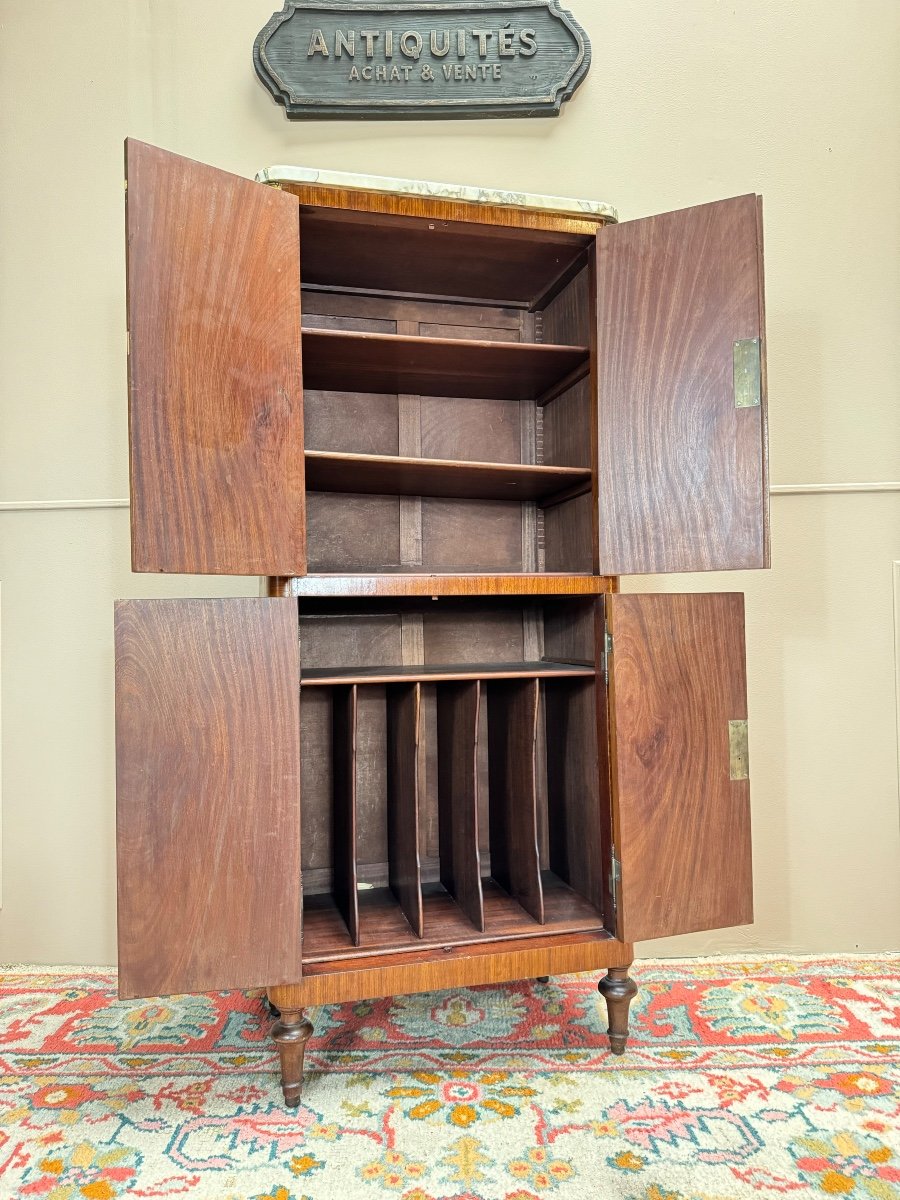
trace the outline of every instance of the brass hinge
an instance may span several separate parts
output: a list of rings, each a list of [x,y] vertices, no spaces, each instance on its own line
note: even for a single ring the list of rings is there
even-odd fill
[[[760,339],[757,337],[735,341],[733,348],[734,403],[736,408],[747,408],[761,406],[761,362]]]
[[[613,651],[613,638],[608,628],[604,631],[604,640],[602,657],[604,681],[607,686],[609,682],[609,677],[610,657]]]
[[[729,720],[729,741],[730,779],[734,781],[749,780],[748,721],[744,720]]]
[[[612,847],[612,854],[611,867],[609,877],[609,889],[614,909],[618,910],[618,899],[619,887],[621,879],[621,865],[620,861],[616,855],[615,847]]]

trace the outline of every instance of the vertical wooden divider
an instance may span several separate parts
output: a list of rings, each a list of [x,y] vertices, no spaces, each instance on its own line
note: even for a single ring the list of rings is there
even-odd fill
[[[357,947],[360,943],[357,865],[357,821],[356,802],[358,699],[357,685],[333,688],[333,892],[336,904],[347,925],[353,944]]]
[[[478,829],[477,744],[481,682],[439,683],[437,687],[439,827],[441,881],[476,929],[484,933],[485,925]]]
[[[494,879],[541,925],[545,922],[538,839],[536,792],[536,740],[540,695],[540,680],[492,681],[487,687],[488,709],[491,873]]]
[[[420,738],[421,684],[387,686],[387,804],[389,860],[389,884],[409,924],[419,938],[424,937],[424,921],[419,840],[418,749]]]

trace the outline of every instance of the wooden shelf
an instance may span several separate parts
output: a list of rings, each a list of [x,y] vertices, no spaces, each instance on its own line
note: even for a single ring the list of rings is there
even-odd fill
[[[307,451],[305,455],[307,489],[317,491],[385,495],[406,495],[516,501],[541,500],[578,485],[588,487],[591,480],[591,469],[584,468],[409,458],[394,456],[331,453],[322,451]]]
[[[560,392],[585,377],[590,368],[588,347],[581,347],[399,335],[324,329],[305,329],[302,334],[304,387],[320,390],[537,401]]]
[[[330,894],[304,897],[303,963],[319,963],[356,955],[385,955],[457,945],[583,932],[603,932],[603,921],[597,910],[552,872],[542,872],[545,924],[539,924],[493,880],[483,879],[485,930],[479,933],[441,884],[423,884],[424,936],[420,939],[414,932],[390,889],[359,890],[360,944],[354,945],[345,923]]]
[[[301,210],[301,276],[303,285],[337,290],[440,297],[470,303],[484,302],[515,307],[541,307],[542,298],[577,268],[595,241],[594,234],[473,225],[468,223],[304,206]]]
[[[596,674],[594,667],[586,665],[542,661],[538,662],[435,665],[354,667],[340,668],[301,668],[301,685],[306,686],[341,686],[357,684],[376,684],[426,682],[544,678],[569,678],[592,677]]]
[[[610,581],[604,577],[587,574],[546,573],[542,574],[523,573],[495,575],[471,574],[394,574],[350,575],[321,573],[279,580],[277,594],[309,598],[394,596],[399,597],[470,596],[599,595],[609,591]]]

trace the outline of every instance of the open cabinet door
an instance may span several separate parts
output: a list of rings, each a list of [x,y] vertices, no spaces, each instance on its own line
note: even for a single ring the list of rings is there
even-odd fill
[[[598,569],[608,576],[768,567],[768,503],[761,209],[759,197],[750,195],[604,228],[597,235]]]
[[[753,919],[749,785],[746,746],[746,686],[743,595],[728,593],[680,595],[609,595],[605,597],[607,630],[612,640],[607,655],[614,846],[618,861],[616,936],[627,942],[750,923]]]
[[[126,143],[126,191],[132,564],[135,571],[296,576],[306,572],[306,549],[301,362],[299,203],[296,197],[129,139]]]
[[[294,983],[301,979],[301,919],[299,697],[299,650],[296,600],[249,598],[245,599],[131,600],[117,602],[115,619],[119,990],[121,998]]]

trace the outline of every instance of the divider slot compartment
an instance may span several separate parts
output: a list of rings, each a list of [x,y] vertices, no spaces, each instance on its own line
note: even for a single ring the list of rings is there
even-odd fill
[[[421,867],[419,848],[419,769],[418,758],[421,722],[421,683],[389,685],[385,688],[387,711],[387,820],[390,887],[412,929],[419,938],[424,937],[424,920]]]
[[[451,602],[322,602],[302,615],[301,737],[304,921],[304,961],[310,964],[515,939],[603,932],[611,815],[606,757],[600,753],[603,678],[594,672],[595,603],[592,599],[556,598],[543,601]],[[420,613],[425,620],[419,661],[402,661],[402,628],[408,614],[413,631]]]
[[[536,753],[540,701],[540,681],[535,678],[526,680],[492,681],[486,687],[488,711],[489,819],[491,877],[541,925],[546,922],[538,843]]]
[[[333,739],[333,838],[333,892],[335,901],[348,928],[353,945],[360,945],[357,848],[357,746],[358,724],[358,686],[333,688],[333,710],[332,717]]]
[[[478,731],[482,684],[478,680],[458,683],[440,683],[437,688],[438,790],[440,862],[440,881],[476,929],[484,933],[485,921],[479,843],[478,802]]]
[[[602,804],[604,784],[598,753],[595,681],[578,679],[556,679],[545,683],[546,758],[547,762],[547,818],[550,870],[601,914],[604,906],[603,866],[604,862],[604,832],[608,823],[608,805]]]

